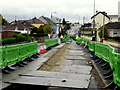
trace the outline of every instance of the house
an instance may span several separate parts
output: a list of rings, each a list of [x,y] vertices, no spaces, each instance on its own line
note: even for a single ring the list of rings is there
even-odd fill
[[[91,35],[92,33],[91,23],[83,23],[85,24],[80,27],[80,31],[78,31],[82,34],[86,34],[84,35],[88,34],[86,35]]]
[[[55,17],[51,15],[51,19],[50,17],[51,21],[53,21],[55,23],[61,23],[62,21],[63,20],[57,17]]]
[[[52,20],[47,17],[43,16],[42,16],[38,19],[40,20],[45,24],[50,24],[53,29],[53,32],[56,32],[57,30],[57,26]]]
[[[118,15],[108,15],[110,18],[110,22],[118,22]]]
[[[54,22],[50,19],[47,17],[42,16],[38,19],[40,20],[45,24],[49,24],[54,25]]]
[[[120,37],[120,22],[111,22],[105,25],[107,27],[109,34],[110,37]]]
[[[44,25],[44,22],[43,22],[35,17],[29,20],[25,20],[25,21],[38,28]]]
[[[96,14],[95,15],[91,17],[92,21],[92,27],[96,28],[93,30],[96,30],[92,33],[95,34],[96,40],[99,41],[100,41],[100,39],[98,35],[98,32],[100,31],[98,31],[100,27],[101,27],[106,24],[110,22],[110,18],[107,14],[106,12],[96,12]]]
[[[97,30],[102,26],[108,23],[109,21],[110,23],[110,18],[107,14],[106,12],[98,12],[93,16],[91,18],[93,22],[91,23],[96,25],[95,26]]]
[[[10,38],[12,38],[14,34],[20,34],[22,32],[15,30],[17,29],[15,25],[6,24],[8,25],[4,25],[3,24],[2,29],[0,32],[2,35],[1,34],[1,39]]]
[[[31,28],[35,27],[34,26],[27,22],[22,20],[17,20],[19,21],[15,21],[9,24],[3,25],[2,26],[2,30],[0,32],[2,33],[2,37],[1,35],[2,39],[6,38],[10,38],[15,34],[23,33],[27,33],[30,34],[31,30]]]

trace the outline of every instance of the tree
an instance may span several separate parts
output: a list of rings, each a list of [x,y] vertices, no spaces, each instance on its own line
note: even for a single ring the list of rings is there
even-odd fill
[[[98,34],[100,38],[105,37],[103,38],[107,39],[109,35],[108,33],[108,30],[106,26],[101,26],[103,27],[99,28],[99,33]],[[104,33],[103,31],[104,29]]]
[[[8,21],[3,18],[2,19],[2,25],[8,24]]]
[[[45,26],[44,24],[43,30],[45,34],[50,34],[52,32],[52,28],[50,24],[46,24]]]
[[[64,25],[66,25],[66,22],[64,17],[62,23]]]

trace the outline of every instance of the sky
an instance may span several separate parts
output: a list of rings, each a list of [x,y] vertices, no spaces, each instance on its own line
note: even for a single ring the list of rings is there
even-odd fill
[[[83,17],[85,17],[85,22],[90,22],[91,20],[90,18],[93,16],[94,12],[94,0],[0,0],[0,12],[4,18],[8,20],[10,22],[16,19],[16,20],[25,19],[29,19],[35,17],[39,18],[39,17],[43,15],[43,16],[50,17],[51,15],[51,14],[56,17],[63,18],[72,22],[78,22],[82,23],[83,21]],[[120,0],[95,0],[95,10],[98,11],[104,11],[108,13],[108,15],[114,15],[118,14],[118,3]]]

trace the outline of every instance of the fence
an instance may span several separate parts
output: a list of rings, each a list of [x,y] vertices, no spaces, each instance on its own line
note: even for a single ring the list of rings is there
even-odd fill
[[[48,39],[44,41],[46,44],[47,49],[48,48],[53,46],[59,44],[58,39],[56,38],[54,39]]]
[[[105,44],[98,42],[93,41],[81,38],[80,38],[76,40],[76,43],[80,44],[84,42],[85,46],[88,46],[88,49],[93,52],[94,52],[95,55],[100,58],[109,63],[110,66],[113,71],[113,77],[114,83],[120,87],[120,54],[119,53],[115,53],[114,50],[115,49],[108,44]]]
[[[31,43],[26,43],[17,45],[5,46],[0,47],[0,68],[6,67],[6,66],[14,64],[22,60],[24,60],[24,59],[37,53],[38,49],[37,51],[37,45],[38,47],[37,42],[29,42]]]

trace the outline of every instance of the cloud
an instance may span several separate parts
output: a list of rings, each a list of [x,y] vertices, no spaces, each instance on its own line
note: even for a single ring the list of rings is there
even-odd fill
[[[77,20],[79,17],[82,22],[82,17],[85,16],[87,21],[87,18],[90,18],[93,14],[93,1],[95,0],[2,0],[0,4],[0,8],[3,8],[0,11],[1,13],[2,11],[3,16],[9,20],[10,21],[15,18],[16,15],[18,19],[23,19],[23,17],[27,19],[33,17],[33,16],[40,17],[42,15],[44,15],[50,17],[51,13],[53,12],[57,12],[57,14],[53,13],[53,15],[62,18],[64,17],[71,20]],[[111,14],[117,14],[118,10],[117,10],[119,0],[96,0],[96,10],[101,11],[105,11]]]

